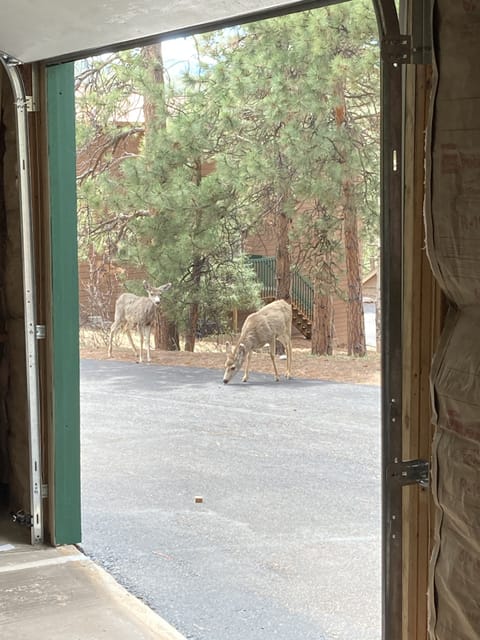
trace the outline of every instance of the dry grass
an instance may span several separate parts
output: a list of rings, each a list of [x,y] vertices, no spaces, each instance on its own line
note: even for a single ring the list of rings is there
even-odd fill
[[[381,363],[379,354],[370,351],[365,358],[354,358],[340,351],[332,356],[316,356],[311,354],[310,342],[297,336],[293,341],[293,360],[292,373],[295,378],[326,380],[363,384],[379,385]],[[226,340],[235,341],[234,335],[197,340],[194,353],[179,351],[175,352],[151,350],[152,365],[183,366],[218,369],[222,374],[225,360],[224,345]],[[108,331],[83,329],[80,332],[80,354],[82,358],[99,359],[107,359]],[[117,334],[114,341],[113,358],[117,360],[136,361],[125,334]],[[252,355],[251,372],[272,373],[271,360],[266,350]],[[283,372],[285,366],[283,360],[278,363],[279,372]],[[134,336],[135,344],[139,344],[138,336]]]

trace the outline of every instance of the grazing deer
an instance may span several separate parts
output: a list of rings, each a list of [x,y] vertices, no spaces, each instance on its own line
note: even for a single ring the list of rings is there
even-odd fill
[[[246,364],[242,381],[247,382],[249,374],[250,359],[253,350],[259,349],[268,343],[270,356],[272,361],[275,374],[275,381],[279,380],[275,359],[275,341],[277,340],[284,345],[287,357],[287,370],[285,375],[287,379],[291,377],[291,369],[292,353],[291,340],[292,310],[291,305],[284,300],[276,300],[248,316],[244,322],[239,340],[235,349],[227,341],[226,346],[227,356],[223,381],[226,385],[242,366],[246,357]]]
[[[143,284],[148,294],[148,297],[135,295],[131,293],[125,293],[119,296],[115,305],[115,314],[114,321],[111,326],[109,340],[108,357],[112,357],[112,345],[114,335],[120,327],[124,327],[135,355],[139,358],[139,362],[142,362],[142,357],[144,338],[146,342],[147,361],[151,362],[150,353],[150,336],[151,328],[155,320],[157,307],[160,302],[161,295],[170,289],[172,285],[168,283],[158,287],[151,287],[144,280]],[[131,335],[130,330],[136,328],[138,329],[140,337],[140,354],[138,354]]]

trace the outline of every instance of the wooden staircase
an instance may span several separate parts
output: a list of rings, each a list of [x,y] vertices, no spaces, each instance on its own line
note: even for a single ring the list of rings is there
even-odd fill
[[[306,339],[311,339],[312,335],[312,319],[310,318],[300,309],[292,301],[292,315],[293,313],[292,321],[294,325],[303,335]]]
[[[291,286],[291,301],[293,316],[293,324],[307,339],[311,339],[312,333],[313,307],[313,287],[309,280],[300,274],[297,270],[292,271]],[[262,296],[265,301],[273,301],[276,297],[276,257],[251,256],[250,261],[257,275],[258,280],[262,285]]]

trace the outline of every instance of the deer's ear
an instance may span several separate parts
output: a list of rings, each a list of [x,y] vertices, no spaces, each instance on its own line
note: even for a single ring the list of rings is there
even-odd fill
[[[156,291],[161,294],[170,290],[172,286],[172,283],[164,283],[166,284],[160,285],[160,286],[155,288]]]
[[[242,354],[243,355],[245,355],[246,349],[245,344],[241,343],[238,346],[238,352]]]

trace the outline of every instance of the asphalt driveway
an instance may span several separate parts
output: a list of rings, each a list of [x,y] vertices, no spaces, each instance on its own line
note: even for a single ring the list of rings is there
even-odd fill
[[[380,390],[376,387],[296,379],[274,383],[273,377],[253,372],[249,383],[243,384],[239,375],[228,386],[222,383],[222,371],[181,367],[160,367],[121,362],[84,360],[81,367],[83,550],[181,632],[194,640],[379,640],[380,629]]]

